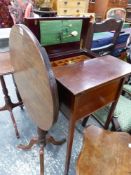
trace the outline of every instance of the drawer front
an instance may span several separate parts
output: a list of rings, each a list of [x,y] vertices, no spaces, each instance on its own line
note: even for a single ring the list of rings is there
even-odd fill
[[[58,15],[75,15],[77,16],[81,14],[82,13],[86,13],[87,11],[87,1],[79,0],[73,1],[66,0],[62,1],[58,1],[57,4],[57,11]]]
[[[91,91],[87,93],[80,94],[78,98],[78,103],[76,109],[78,108],[77,113],[77,118],[78,120],[80,116],[83,117],[90,114],[104,106],[116,100],[119,87],[120,87],[121,82],[120,78],[119,80],[115,80],[114,82],[110,82]]]
[[[82,8],[86,8],[87,4],[87,2],[86,1],[82,1],[78,0],[79,1],[73,1],[75,2],[66,0],[64,1],[60,1],[58,4],[58,8],[80,8],[78,7]]]
[[[41,45],[45,46],[49,45],[53,45],[58,44],[72,42],[80,41],[81,32],[82,24],[82,20],[63,20],[57,21],[59,20],[54,20],[52,21],[41,21],[40,24],[40,36]]]
[[[71,42],[80,41],[81,31],[82,25],[82,21],[80,20],[72,20],[74,21],[70,20],[63,20],[62,36],[62,43],[66,43]],[[76,33],[76,36],[72,36],[71,33],[74,32]]]
[[[57,14],[60,16],[78,16],[82,13],[85,13],[85,9],[81,8],[59,8],[61,9],[57,11]]]

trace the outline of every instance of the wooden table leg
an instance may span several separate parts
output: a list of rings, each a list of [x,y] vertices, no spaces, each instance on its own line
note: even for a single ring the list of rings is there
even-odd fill
[[[24,150],[30,150],[34,144],[40,144],[40,149],[39,153],[40,161],[40,175],[44,175],[44,147],[45,147],[47,143],[51,143],[55,145],[63,145],[61,144],[65,143],[66,140],[65,139],[59,140],[61,141],[56,141],[52,136],[48,135],[48,131],[41,130],[40,128],[37,128],[38,137],[35,137],[31,139],[28,145],[21,145],[23,144],[18,145],[18,148]]]
[[[69,131],[67,145],[66,160],[65,166],[65,170],[64,175],[68,175],[70,163],[71,156],[72,150],[73,141],[74,135],[75,125],[75,121],[71,120],[70,119],[69,127]],[[72,116],[71,119],[73,118]]]
[[[123,85],[125,81],[125,79],[124,77],[121,81],[118,92],[117,96],[117,100],[116,98],[115,102],[112,103],[108,116],[104,127],[106,129],[108,129],[109,125],[112,120],[114,112],[115,109],[119,99],[120,95],[122,92]]]
[[[15,129],[15,132],[18,139],[20,137],[17,127],[15,119],[12,111],[13,109],[14,108],[18,106],[19,106],[23,105],[22,100],[20,102],[16,103],[12,103],[10,96],[9,97],[8,92],[5,82],[4,78],[1,74],[0,78],[2,89],[4,95],[5,105],[4,106],[0,108],[0,111],[7,110],[10,112],[11,120],[12,118],[13,125]]]
[[[19,103],[20,106],[23,110],[23,104],[22,99],[19,93],[15,80],[13,75],[12,73],[12,77],[15,88],[16,93]]]

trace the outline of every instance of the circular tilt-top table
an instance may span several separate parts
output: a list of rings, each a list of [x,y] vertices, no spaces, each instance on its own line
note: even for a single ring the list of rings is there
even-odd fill
[[[34,143],[40,143],[40,175],[44,174],[43,153],[44,147],[47,142],[50,142],[57,145],[64,143],[65,139],[61,141],[55,141],[53,137],[47,135],[48,131],[53,125],[57,120],[58,116],[59,104],[57,90],[56,81],[49,62],[48,56],[44,48],[41,47],[38,41],[31,31],[27,27],[23,25],[16,25],[11,29],[10,39],[9,43],[10,47],[11,60],[14,68],[14,77],[17,85],[24,104],[27,109],[31,118],[35,122],[38,127],[38,137],[34,138],[30,141],[29,145],[23,146],[25,145],[19,145],[19,148],[24,149],[30,149]]]

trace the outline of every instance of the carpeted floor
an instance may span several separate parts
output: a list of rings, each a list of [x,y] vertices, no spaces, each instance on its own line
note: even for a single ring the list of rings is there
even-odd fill
[[[0,112],[0,168],[0,175],[39,175],[39,145],[35,146],[29,151],[22,151],[17,148],[17,145],[21,143],[28,143],[28,142],[32,136],[36,136],[36,127],[34,123],[30,119],[25,108],[23,111],[18,107],[13,110],[21,138],[19,139],[16,138],[13,126],[10,117],[9,112],[7,111]],[[65,158],[66,154],[66,143],[61,146],[56,146],[48,144],[45,149],[45,175],[63,175],[64,171]],[[73,148],[69,175],[75,175],[75,167],[76,161],[82,145],[82,132],[83,128],[82,128],[80,123],[78,123],[75,133]],[[68,134],[68,120],[60,112],[58,121],[55,125],[50,131],[50,134],[54,136],[57,139],[66,138]],[[12,80],[10,76],[6,76],[5,78],[10,95],[13,102],[17,101]],[[0,106],[4,105],[2,90],[0,85]],[[88,125],[92,123],[97,124],[93,119],[89,119]]]

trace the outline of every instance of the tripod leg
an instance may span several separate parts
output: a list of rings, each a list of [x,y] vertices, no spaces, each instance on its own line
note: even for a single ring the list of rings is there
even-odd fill
[[[19,149],[26,150],[30,150],[31,149],[33,145],[38,143],[38,137],[35,137],[31,139],[28,145],[23,145],[21,144],[17,146]]]
[[[53,137],[48,135],[46,139],[46,143],[51,143],[55,145],[61,145],[66,142],[66,139],[63,139],[59,141],[56,141]]]

